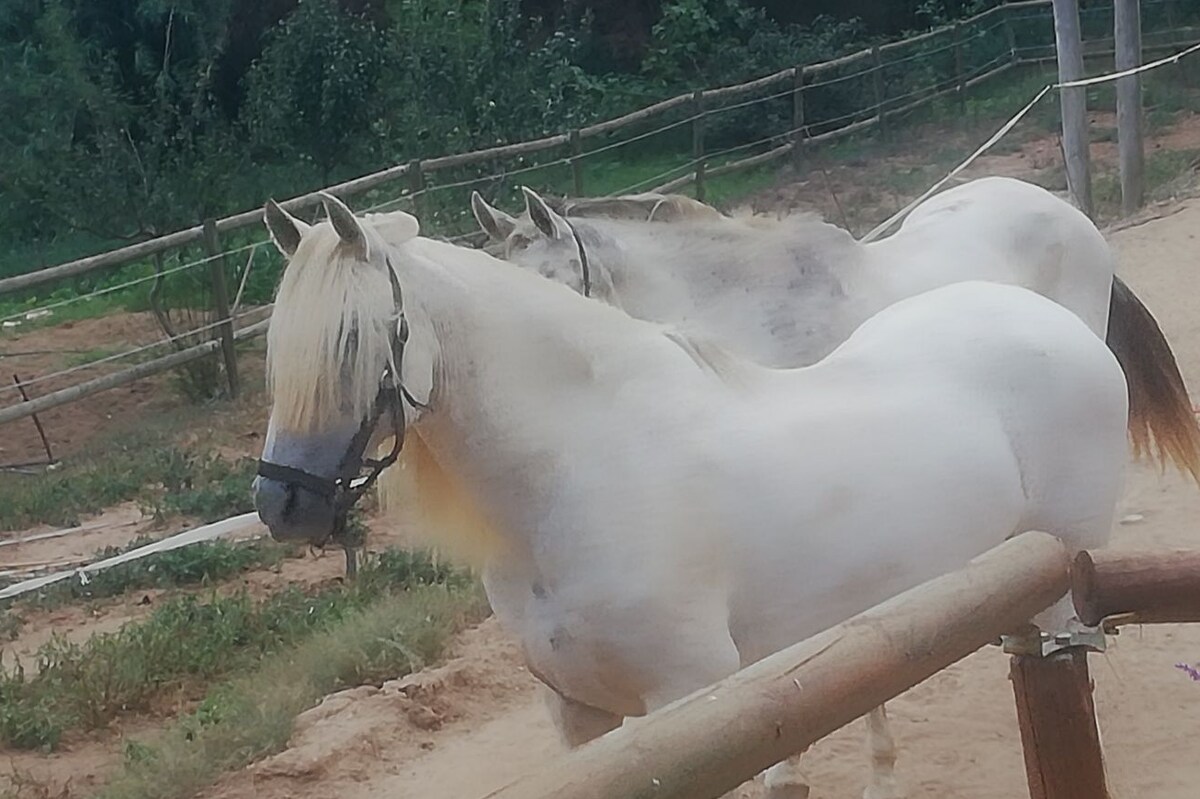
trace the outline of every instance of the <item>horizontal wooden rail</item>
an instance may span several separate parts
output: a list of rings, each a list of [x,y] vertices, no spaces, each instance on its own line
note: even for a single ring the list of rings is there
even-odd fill
[[[710,178],[749,168],[771,161],[784,156],[791,152],[793,144],[789,142],[764,152],[709,168],[707,174]]]
[[[202,226],[196,226],[123,247],[21,275],[0,279],[0,295],[101,269],[115,267],[137,261],[158,253],[199,242],[202,236]],[[535,140],[423,160],[420,165],[423,172],[463,166],[565,146],[569,140],[568,134],[558,134]],[[581,128],[578,133],[581,139],[605,134],[687,105],[692,99],[691,92],[655,103],[647,107],[616,118]],[[324,190],[344,198],[404,177],[412,165],[406,163],[337,184]],[[715,88],[704,92],[709,101],[725,101],[775,84],[792,80],[796,68],[789,68],[744,83]],[[262,209],[254,209],[217,220],[216,229],[220,234],[261,223]],[[869,57],[872,51],[868,48],[833,60],[803,67],[804,75],[817,75]],[[293,212],[314,206],[319,202],[318,192],[310,192],[281,202],[284,208]],[[996,7],[966,20],[962,24],[978,21],[1004,8],[1047,4],[1050,0],[1036,0]],[[883,45],[880,51],[920,41],[942,33],[946,29],[937,29],[910,39]]]
[[[918,586],[817,636],[775,654],[710,687],[544,764],[535,772],[487,796],[494,799],[714,799],[996,639],[1018,630],[1067,591],[1069,558],[1060,541],[1048,535],[1030,531],[973,560],[966,568]]]
[[[964,89],[968,89],[993,78],[1011,69],[1016,66],[1016,62],[1012,61],[1008,61],[1000,65],[989,71],[965,81],[963,85]]]
[[[705,90],[704,95],[706,103],[717,101],[727,101],[779,83],[786,82],[790,84],[795,74],[795,68],[788,68],[767,76],[741,84],[728,86]]]
[[[812,136],[806,139],[806,144],[812,144],[834,140],[871,127],[879,124],[880,120],[880,115],[875,116],[820,134]]]
[[[551,136],[531,141],[499,146],[471,152],[428,159],[421,161],[421,170],[426,173],[439,169],[458,167],[498,159],[511,157],[564,146],[569,142],[569,134],[557,134]]]
[[[693,96],[689,93],[671,98],[614,119],[579,128],[581,138],[588,138],[610,132],[629,125],[637,123],[670,110],[690,104]]]
[[[129,264],[158,253],[201,242],[202,226],[195,226],[116,249],[20,275],[0,279],[0,295],[99,270]],[[426,159],[419,162],[422,173],[474,164],[566,146],[571,138],[564,133],[529,141],[492,147],[470,152]],[[612,119],[579,128],[579,138],[584,139],[610,133],[675,109],[687,107],[693,100],[690,91]],[[410,161],[323,189],[344,199],[406,176],[413,166]],[[705,92],[707,102],[726,101],[776,84],[794,80],[794,67],[739,84],[714,88]],[[816,76],[872,57],[872,48],[868,48],[828,61],[801,67],[803,76]],[[262,221],[262,209],[252,209],[215,221],[217,233],[226,233],[258,224]],[[972,24],[1008,9],[1049,5],[1051,0],[1024,0],[994,7],[960,22],[960,26]],[[954,26],[946,26],[903,40],[880,45],[880,52],[889,51],[943,34]],[[314,191],[280,202],[285,209],[294,212],[318,205],[319,193]],[[831,139],[861,129],[850,126],[821,135]],[[821,141],[820,135],[809,141]]]
[[[1074,562],[1072,573],[1072,594],[1077,613],[1085,624],[1096,625],[1109,618],[1120,624],[1173,623],[1200,623],[1200,551],[1130,552],[1103,550],[1079,553]]]
[[[869,47],[832,60],[804,66],[803,71],[806,76],[816,76],[848,65],[869,58],[873,55],[873,49]]]
[[[166,371],[217,352],[221,345],[220,339],[212,339],[172,354],[136,365],[127,369],[70,386],[30,400],[0,408],[0,425],[73,402],[87,396],[128,384],[152,375]],[[240,329],[233,334],[236,341],[252,338],[265,332],[270,320],[265,319]]]

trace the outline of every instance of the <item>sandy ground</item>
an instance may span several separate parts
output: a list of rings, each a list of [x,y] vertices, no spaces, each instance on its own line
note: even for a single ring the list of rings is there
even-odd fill
[[[517,647],[492,620],[459,639],[456,657],[445,666],[410,679],[332,697],[305,717],[287,751],[229,777],[206,795],[211,799],[313,799],[335,795],[347,799],[467,799],[483,795],[540,766],[560,750],[533,678],[521,667]],[[1098,712],[1114,796],[1194,799],[1200,789],[1200,760],[1194,756],[1200,735],[1200,689],[1174,664],[1200,661],[1200,625],[1128,629],[1113,639],[1106,654],[1092,657]],[[900,749],[899,778],[910,797],[1006,799],[1027,794],[1006,657],[995,647],[980,651],[896,699],[889,707]],[[1158,317],[1190,384],[1200,386],[1200,294],[1194,289],[1200,201],[1191,201],[1177,213],[1111,234],[1121,259],[1120,273]],[[1119,548],[1200,547],[1200,490],[1176,475],[1141,465],[1132,467],[1112,545]],[[807,762],[814,798],[847,799],[860,796],[867,772],[861,723],[856,723],[816,745]],[[748,785],[738,792],[745,799],[762,795],[760,786]]]

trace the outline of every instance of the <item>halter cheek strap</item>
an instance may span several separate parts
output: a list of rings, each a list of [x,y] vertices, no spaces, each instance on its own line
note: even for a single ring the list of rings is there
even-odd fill
[[[581,269],[583,296],[591,298],[591,288],[592,290],[589,258],[586,249],[580,236],[575,226],[564,216],[562,219],[570,231],[577,248]]]

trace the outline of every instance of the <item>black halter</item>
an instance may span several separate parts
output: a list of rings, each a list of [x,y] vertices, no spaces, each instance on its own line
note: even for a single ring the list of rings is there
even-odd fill
[[[326,478],[297,468],[259,459],[257,471],[259,476],[302,487],[330,501],[334,509],[334,524],[329,539],[338,540],[344,535],[349,511],[378,478],[382,471],[396,462],[403,447],[406,423],[405,401],[417,408],[427,408],[425,404],[415,400],[402,384],[403,351],[409,336],[408,324],[403,311],[402,292],[396,275],[389,260],[387,267],[394,303],[400,318],[390,334],[391,359],[385,367],[376,396],[368,416],[363,420],[339,462],[335,478]],[[394,441],[391,451],[380,459],[365,457],[366,448],[381,417],[386,411],[391,411],[394,429]]]
[[[562,218],[570,231],[576,244],[580,262],[581,270],[583,292],[583,296],[591,298],[591,283],[590,266],[587,252],[585,248],[582,240],[575,226],[564,215]]]

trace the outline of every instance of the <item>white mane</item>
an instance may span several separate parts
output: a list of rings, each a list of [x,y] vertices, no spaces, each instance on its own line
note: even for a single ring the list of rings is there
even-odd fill
[[[381,264],[359,262],[342,252],[337,234],[327,221],[313,227],[289,262],[278,291],[267,338],[267,378],[275,417],[284,429],[313,430],[326,425],[334,416],[348,412],[360,417],[367,415],[380,380],[380,365],[390,360],[389,338],[395,317],[390,283]]]

